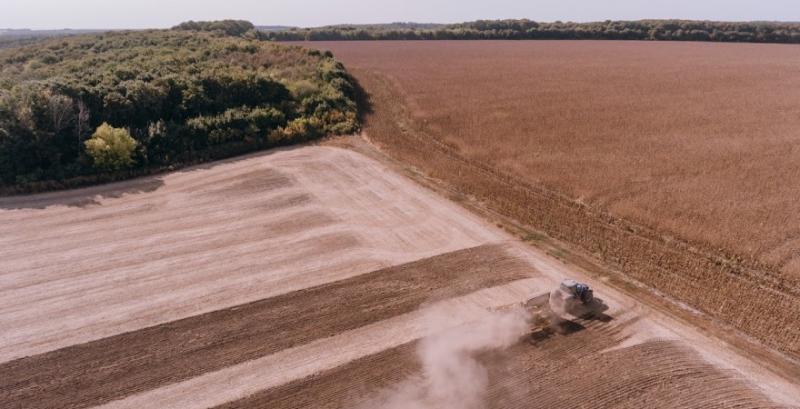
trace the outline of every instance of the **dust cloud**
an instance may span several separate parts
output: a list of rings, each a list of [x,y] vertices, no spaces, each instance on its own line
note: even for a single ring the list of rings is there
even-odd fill
[[[565,299],[565,296],[560,289],[561,288],[557,288],[550,292],[549,297],[548,304],[550,311],[550,317],[553,321],[553,323],[564,319],[567,315]]]
[[[417,355],[422,368],[421,374],[408,379],[394,388],[384,391],[376,398],[361,407],[363,409],[484,409],[489,382],[488,370],[477,358],[478,354],[485,351],[502,349],[512,345],[528,331],[527,313],[521,306],[510,310],[494,312],[481,311],[473,322],[452,329],[452,316],[444,311],[434,310],[427,314],[425,322],[434,333],[418,342]]]

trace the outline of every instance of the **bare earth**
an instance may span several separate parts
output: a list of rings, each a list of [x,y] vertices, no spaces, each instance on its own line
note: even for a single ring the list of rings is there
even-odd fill
[[[446,311],[453,327],[468,323],[487,309],[503,308],[549,290],[564,276],[587,280],[610,307],[603,320],[575,320],[566,332],[528,335],[508,349],[482,356],[489,373],[486,407],[573,407],[592,399],[592,407],[756,407],[800,405],[799,382],[743,356],[726,345],[518,241],[461,208],[388,169],[385,165],[349,150],[327,147],[303,147],[264,153],[151,178],[74,191],[0,199],[0,400],[6,408],[158,407],[163,408],[246,407],[354,407],[419,372],[414,345],[435,330],[424,325],[426,310]]]

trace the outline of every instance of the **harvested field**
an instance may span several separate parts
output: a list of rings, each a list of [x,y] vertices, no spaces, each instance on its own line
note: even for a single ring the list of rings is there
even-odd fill
[[[430,200],[440,200],[410,184],[388,172],[377,164],[341,150],[311,148],[273,153],[268,160],[237,160],[208,169],[197,168],[158,179],[164,185],[153,192],[106,198],[90,189],[85,197],[75,197],[75,192],[55,193],[32,197],[32,208],[25,210],[25,198],[0,199],[0,207],[17,209],[0,212],[0,255],[4,267],[0,277],[0,327],[7,328],[0,345],[0,361],[36,354],[254,301],[449,251],[478,245],[497,238],[474,221],[458,222],[449,208],[432,208]],[[35,209],[47,201],[52,204],[44,210]]]
[[[310,43],[315,47],[329,49],[349,67],[371,98],[373,113],[367,117],[366,136],[382,150],[495,211],[573,245],[618,267],[631,277],[739,329],[773,347],[800,359],[800,204],[800,148],[800,77],[797,73],[800,55],[796,46],[739,44],[578,41],[434,42],[354,42]]]
[[[378,162],[351,151],[326,147],[303,147],[260,154],[137,181],[66,192],[0,199],[2,268],[0,278],[0,401],[3,408],[58,408],[359,407],[372,407],[397,387],[417,388],[431,366],[418,351],[445,334],[469,346],[476,333],[494,338],[514,316],[514,306],[535,294],[544,294],[566,275],[590,281],[609,308],[596,319],[574,320],[547,331],[525,327],[512,335],[506,348],[477,348],[476,365],[486,370],[486,387],[475,388],[478,407],[527,407],[532,402],[546,402],[549,408],[573,407],[590,398],[600,407],[767,407],[799,404],[800,386],[790,378],[648,308],[574,269],[518,242],[459,207],[397,175]]]

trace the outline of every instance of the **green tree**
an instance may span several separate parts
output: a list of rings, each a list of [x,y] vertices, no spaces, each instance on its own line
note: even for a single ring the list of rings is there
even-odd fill
[[[221,20],[219,21],[190,21],[184,22],[172,28],[173,30],[196,31],[204,31],[221,32],[227,35],[240,37],[249,32],[254,32],[255,27],[251,22],[242,20]]]
[[[96,167],[108,170],[117,170],[129,167],[134,163],[132,155],[137,145],[137,143],[126,129],[112,127],[106,123],[102,123],[97,129],[90,139],[85,142],[86,152],[93,160]]]

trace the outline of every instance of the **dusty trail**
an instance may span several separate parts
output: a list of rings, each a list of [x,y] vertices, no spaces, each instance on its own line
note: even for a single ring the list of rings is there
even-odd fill
[[[525,338],[508,350],[484,354],[479,359],[488,366],[491,381],[487,393],[486,408],[525,408],[529,407],[558,408],[590,407],[597,408],[634,408],[781,407],[734,375],[703,362],[695,352],[677,342],[656,340],[603,352],[604,348],[620,344],[626,337],[625,327],[631,322],[613,323],[581,322],[583,328],[567,335],[554,335],[543,339]],[[326,409],[359,407],[370,402],[378,391],[409,380],[414,381],[420,370],[415,352],[416,344],[403,345],[352,361],[348,364],[225,404],[218,408],[254,408],[297,409],[311,406]]]

